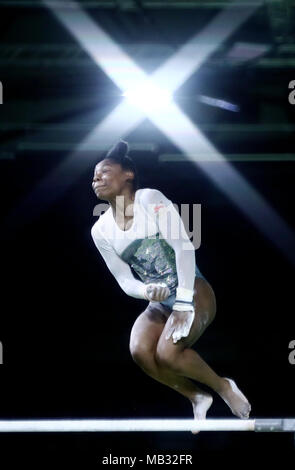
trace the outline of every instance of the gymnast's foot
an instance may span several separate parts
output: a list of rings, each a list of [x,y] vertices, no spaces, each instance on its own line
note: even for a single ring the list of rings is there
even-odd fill
[[[251,410],[251,406],[247,399],[239,389],[236,384],[232,379],[227,378],[223,378],[223,382],[224,382],[222,390],[219,394],[227,404],[230,408],[233,414],[242,419],[248,419]]]
[[[206,414],[208,410],[212,404],[213,400],[212,396],[204,392],[205,393],[199,394],[201,393],[197,393],[191,401],[192,403],[194,415],[194,420],[199,420],[206,419]],[[192,431],[193,435],[199,433],[199,431]]]

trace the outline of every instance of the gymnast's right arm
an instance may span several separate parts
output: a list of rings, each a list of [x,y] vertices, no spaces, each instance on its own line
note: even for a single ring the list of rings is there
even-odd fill
[[[94,242],[101,255],[110,271],[113,275],[122,289],[126,294],[135,298],[143,299],[147,299],[145,293],[146,285],[142,282],[138,280],[134,277],[130,268],[128,264],[121,259],[110,244],[103,237],[100,233],[98,227],[96,227],[95,231],[92,227],[91,234]]]

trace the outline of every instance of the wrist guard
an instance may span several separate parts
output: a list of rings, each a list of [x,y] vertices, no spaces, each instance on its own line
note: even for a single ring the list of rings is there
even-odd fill
[[[179,287],[176,290],[176,297],[175,302],[173,306],[173,310],[182,311],[194,311],[193,298],[193,294],[195,293],[191,290]]]

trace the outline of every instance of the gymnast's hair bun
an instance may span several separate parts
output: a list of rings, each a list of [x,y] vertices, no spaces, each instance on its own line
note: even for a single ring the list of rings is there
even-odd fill
[[[130,171],[134,173],[134,177],[132,180],[132,186],[134,191],[136,191],[139,185],[138,178],[137,170],[133,160],[128,154],[129,146],[127,142],[120,140],[114,146],[110,148],[106,155],[103,159],[109,159],[116,163],[120,164],[123,170]]]
[[[108,152],[105,158],[108,158],[119,161],[123,160],[127,155],[128,153],[129,147],[128,143],[122,140],[121,140],[111,148]]]
[[[122,140],[120,140],[117,145],[116,147],[118,148],[118,155],[121,157],[119,158],[124,158],[128,153],[129,147],[128,143]]]

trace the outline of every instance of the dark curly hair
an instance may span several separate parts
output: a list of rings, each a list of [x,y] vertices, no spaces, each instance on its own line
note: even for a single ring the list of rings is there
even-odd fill
[[[137,170],[133,161],[128,154],[129,146],[127,142],[121,140],[113,146],[107,153],[103,159],[103,160],[107,159],[119,164],[120,164],[123,170],[130,171],[134,173],[134,178],[132,181],[133,192],[138,189],[138,175]]]

